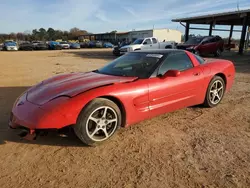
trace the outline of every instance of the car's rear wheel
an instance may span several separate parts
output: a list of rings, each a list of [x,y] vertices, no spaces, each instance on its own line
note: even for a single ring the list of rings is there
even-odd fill
[[[74,130],[79,139],[84,143],[91,146],[99,144],[105,141],[114,135],[114,134],[121,124],[121,112],[118,106],[113,102],[107,99],[103,98],[98,98],[93,100],[83,109],[78,118],[77,123],[78,124],[74,125]]]
[[[217,49],[217,50],[214,55],[216,57],[220,57],[222,53],[222,50],[221,49]]]
[[[210,108],[217,106],[221,101],[224,95],[225,91],[225,83],[223,79],[219,76],[215,76],[210,82],[210,83],[207,89],[206,96],[204,103],[205,106],[208,107],[212,107]]]

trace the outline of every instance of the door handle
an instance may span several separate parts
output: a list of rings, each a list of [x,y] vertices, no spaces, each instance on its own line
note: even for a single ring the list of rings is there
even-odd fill
[[[194,76],[199,76],[200,74],[200,72],[196,72],[198,73],[193,73]]]
[[[149,46],[152,47],[152,45]]]

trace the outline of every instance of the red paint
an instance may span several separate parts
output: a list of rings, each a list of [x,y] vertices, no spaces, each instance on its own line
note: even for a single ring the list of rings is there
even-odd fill
[[[227,91],[232,87],[235,74],[235,70],[232,62],[225,60],[211,59],[207,59],[205,64],[200,65],[191,53],[187,52],[194,65],[194,68],[181,72],[178,76],[162,78],[158,77],[146,79],[137,79],[133,77],[122,77],[106,75],[91,72],[85,73],[64,74],[46,80],[30,89],[17,100],[13,107],[12,112],[14,116],[10,124],[13,127],[20,125],[33,129],[43,129],[54,128],[58,129],[76,123],[79,114],[86,104],[95,98],[100,97],[113,97],[120,101],[125,110],[126,118],[126,126],[133,124],[151,117],[185,107],[203,103],[208,85],[211,79],[217,74],[221,74],[225,75],[227,84],[226,87]]]

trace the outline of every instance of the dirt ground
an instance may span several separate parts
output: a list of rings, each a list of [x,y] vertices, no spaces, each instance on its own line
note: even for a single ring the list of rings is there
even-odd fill
[[[234,60],[237,71],[235,83],[230,93],[226,94],[222,102],[218,107],[211,109],[196,107],[188,108],[164,115],[145,121],[126,129],[121,129],[112,139],[97,147],[84,147],[73,133],[68,133],[66,138],[52,131],[48,136],[39,137],[36,141],[29,142],[22,140],[17,136],[17,131],[8,129],[8,120],[12,105],[17,97],[27,88],[49,77],[60,73],[80,71],[87,71],[98,68],[114,58],[109,50],[71,50],[69,51],[45,51],[23,52],[0,52],[0,180],[0,188],[8,188],[73,187],[71,188],[82,187],[107,188],[112,187],[121,188],[148,187],[152,188],[183,187],[250,187],[250,55],[224,54],[224,58]]]

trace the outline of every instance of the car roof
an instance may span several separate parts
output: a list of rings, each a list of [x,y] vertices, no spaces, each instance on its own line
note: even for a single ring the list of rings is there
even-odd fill
[[[132,52],[133,53],[155,53],[159,54],[157,53],[162,54],[168,54],[178,52],[182,52],[185,50],[175,49],[149,49],[147,50],[140,50]]]

